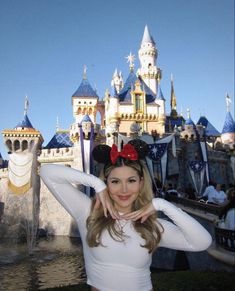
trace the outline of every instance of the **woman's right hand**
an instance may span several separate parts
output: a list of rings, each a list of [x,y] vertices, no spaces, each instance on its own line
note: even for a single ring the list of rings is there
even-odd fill
[[[98,193],[96,193],[96,199],[94,207],[94,209],[98,209],[100,207],[101,203],[104,211],[104,216],[107,217],[108,213],[109,211],[109,213],[113,219],[120,219],[120,216],[117,211],[114,207],[109,196],[107,189],[104,190]]]

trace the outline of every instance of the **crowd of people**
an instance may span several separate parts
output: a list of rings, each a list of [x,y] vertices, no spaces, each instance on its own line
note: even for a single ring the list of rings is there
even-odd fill
[[[172,184],[173,183],[168,183],[164,188],[162,197],[168,194],[183,198],[186,198],[199,201],[200,202],[223,207],[222,213],[219,218],[219,223],[220,227],[222,227],[226,229],[230,229],[235,230],[235,186],[231,184],[228,187],[225,191],[225,185],[219,183],[215,183],[210,180],[208,185],[205,189],[202,195],[198,197],[195,194],[193,189],[189,187],[183,191],[179,188],[175,189]]]

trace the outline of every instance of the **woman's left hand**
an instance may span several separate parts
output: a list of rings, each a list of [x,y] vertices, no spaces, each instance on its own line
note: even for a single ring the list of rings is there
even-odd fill
[[[151,201],[150,203],[145,206],[142,208],[136,211],[126,214],[125,214],[121,216],[123,219],[137,221],[135,220],[141,219],[141,223],[145,222],[149,216],[155,213],[156,211]]]
[[[107,217],[109,211],[110,216],[114,219],[120,219],[120,217],[118,213],[115,208],[114,208],[112,203],[109,197],[109,195],[107,191],[107,189],[106,189],[102,191],[98,193],[97,192],[94,208],[97,209],[102,205],[102,206],[104,210],[104,216]]]

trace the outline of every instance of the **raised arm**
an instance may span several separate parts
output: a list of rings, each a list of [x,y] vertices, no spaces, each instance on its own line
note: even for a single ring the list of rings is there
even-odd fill
[[[154,207],[157,211],[161,211],[173,221],[171,222],[163,219],[159,219],[159,222],[163,225],[164,229],[161,240],[159,246],[165,247],[173,249],[189,251],[202,251],[207,249],[210,245],[212,240],[211,236],[207,230],[196,220],[186,213],[179,208],[165,200],[160,198],[155,198],[152,202]]]
[[[91,203],[90,198],[76,188],[76,185],[80,185],[89,186],[95,189],[96,193],[103,191],[106,187],[104,182],[98,178],[92,175],[76,170],[72,168],[60,165],[49,164],[47,165],[43,165],[40,170],[40,175],[43,181],[48,188],[55,197],[72,216],[77,220],[87,217],[89,213]]]
[[[169,221],[165,219],[157,219],[162,225],[164,229],[161,240],[159,246],[173,249],[191,251],[201,251],[206,249],[210,246],[212,239],[210,235],[204,227],[193,218],[172,204],[165,200],[160,198],[154,198],[151,202],[142,208],[138,210],[122,216],[125,219],[130,219],[134,221],[139,219],[143,222],[152,214],[157,211],[161,211],[173,221]]]

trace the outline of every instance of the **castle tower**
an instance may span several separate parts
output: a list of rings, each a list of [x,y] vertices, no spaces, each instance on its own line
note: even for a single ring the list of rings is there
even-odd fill
[[[105,94],[105,107],[106,113],[105,111],[106,125],[106,135],[107,137],[111,137],[111,141],[112,139],[111,133],[118,132],[119,128],[119,99],[116,87],[113,88],[113,93],[110,95],[109,91],[107,90]]]
[[[165,99],[161,89],[160,83],[160,79],[159,77],[158,84],[158,88],[157,97],[155,102],[159,105],[159,118],[164,121],[165,121],[165,117],[166,113],[165,110]]]
[[[157,94],[157,89],[158,81],[157,83],[158,78],[161,78],[161,72],[159,68],[157,68],[157,66],[156,62],[158,54],[155,42],[149,32],[147,25],[145,27],[143,36],[140,49],[139,48],[139,53],[140,67],[137,73],[143,80],[148,87],[152,90],[154,94]]]
[[[26,95],[25,102],[24,116],[22,121],[18,123],[14,129],[10,130],[7,129],[3,131],[4,142],[8,149],[9,153],[9,187],[13,192],[18,194],[22,194],[29,190],[33,184],[33,182],[37,175],[37,157],[38,149],[40,149],[43,142],[43,139],[40,132],[33,127],[27,115],[28,105],[28,99]]]
[[[96,92],[92,87],[86,77],[86,66],[84,66],[84,74],[83,79],[80,85],[76,91],[72,96],[73,118],[74,116],[75,121],[71,126],[70,132],[71,140],[74,142],[75,146],[79,139],[80,133],[80,125],[85,115],[88,115],[91,120],[93,124],[96,124],[96,117],[98,105],[99,98]]]
[[[227,111],[225,120],[221,135],[222,144],[235,145],[235,123],[230,112],[231,99],[230,98],[228,94],[226,96],[226,103]]]
[[[176,96],[174,91],[173,76],[171,73],[171,102],[170,100],[171,111],[170,115],[174,118],[176,118],[178,115],[177,111],[177,107]]]
[[[122,74],[120,71],[119,74],[116,68],[115,70],[112,78],[111,85],[113,88],[114,86],[118,94],[120,91],[123,87],[123,79]]]

